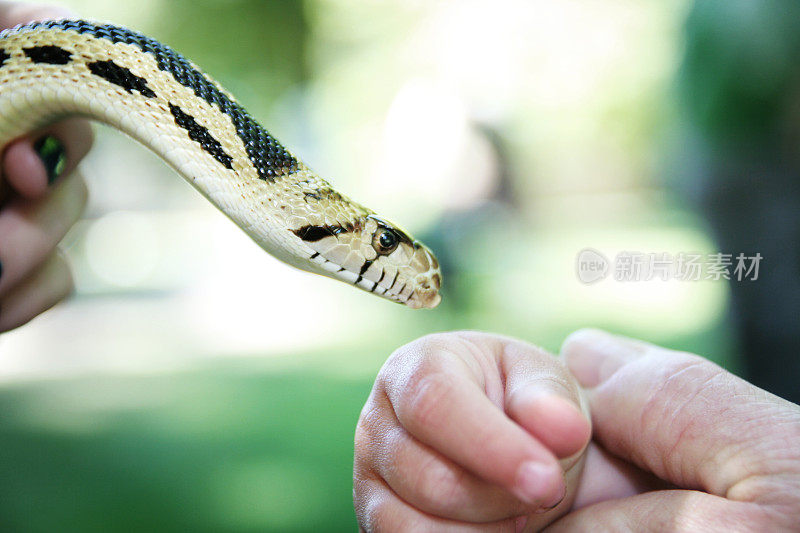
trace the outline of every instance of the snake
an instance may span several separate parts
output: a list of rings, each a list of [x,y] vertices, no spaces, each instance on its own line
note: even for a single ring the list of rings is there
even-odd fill
[[[338,192],[272,137],[226,89],[181,55],[157,40],[121,26],[78,19],[61,19],[31,23],[0,31],[0,146],[62,118],[80,116],[108,125],[146,146],[170,166],[266,251],[281,261],[303,270],[333,278],[411,308],[433,308],[440,302],[441,270],[433,252],[398,226]]]

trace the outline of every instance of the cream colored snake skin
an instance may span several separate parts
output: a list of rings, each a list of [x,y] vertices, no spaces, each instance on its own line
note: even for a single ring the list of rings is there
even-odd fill
[[[183,57],[153,39],[121,27],[78,20],[58,20],[20,26],[0,33],[0,145],[69,114],[89,117],[121,130],[153,150],[270,254],[298,268],[342,280],[367,291],[414,308],[433,308],[439,303],[441,278],[438,262],[429,249],[383,218],[340,194],[281,146],[220,86]]]

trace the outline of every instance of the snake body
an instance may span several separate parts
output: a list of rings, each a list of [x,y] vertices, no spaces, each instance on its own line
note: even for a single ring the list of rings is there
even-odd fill
[[[67,19],[27,24],[0,33],[0,145],[65,116],[84,116],[107,124],[136,139],[155,152],[262,247],[277,258],[299,268],[345,281],[362,289],[414,308],[433,307],[439,303],[441,278],[438,262],[430,250],[398,227],[336,191],[277,142],[226,90],[178,53],[151,38],[119,26]]]

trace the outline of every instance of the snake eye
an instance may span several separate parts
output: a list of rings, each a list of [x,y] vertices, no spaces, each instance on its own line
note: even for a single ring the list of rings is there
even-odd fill
[[[387,255],[393,252],[399,244],[400,240],[397,234],[392,230],[385,228],[380,228],[375,234],[373,238],[373,246],[377,252],[383,255]]]

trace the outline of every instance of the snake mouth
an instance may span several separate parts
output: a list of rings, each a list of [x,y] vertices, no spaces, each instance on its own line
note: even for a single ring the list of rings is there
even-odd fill
[[[417,309],[426,308],[431,309],[436,307],[441,302],[441,296],[439,292],[441,278],[441,274],[437,268],[423,274],[419,274],[412,278],[408,279],[405,278],[398,280],[382,293],[378,293],[389,299],[405,305],[413,309]]]
[[[315,261],[321,261],[321,265],[328,275],[349,283],[361,289],[414,309],[429,308],[434,308],[440,303],[441,299],[439,292],[440,275],[438,271],[409,276],[398,268],[382,268],[370,261],[365,262],[359,272],[339,266],[332,262],[320,257]]]
[[[412,309],[433,309],[441,302],[441,295],[435,290],[425,290],[417,288],[410,292],[404,291],[396,295],[388,294],[383,294],[382,296],[397,303],[404,305]]]
[[[426,291],[417,291],[414,296],[404,303],[413,309],[418,309],[423,308],[432,309],[438,306],[441,301],[441,295],[436,290],[430,290]]]

